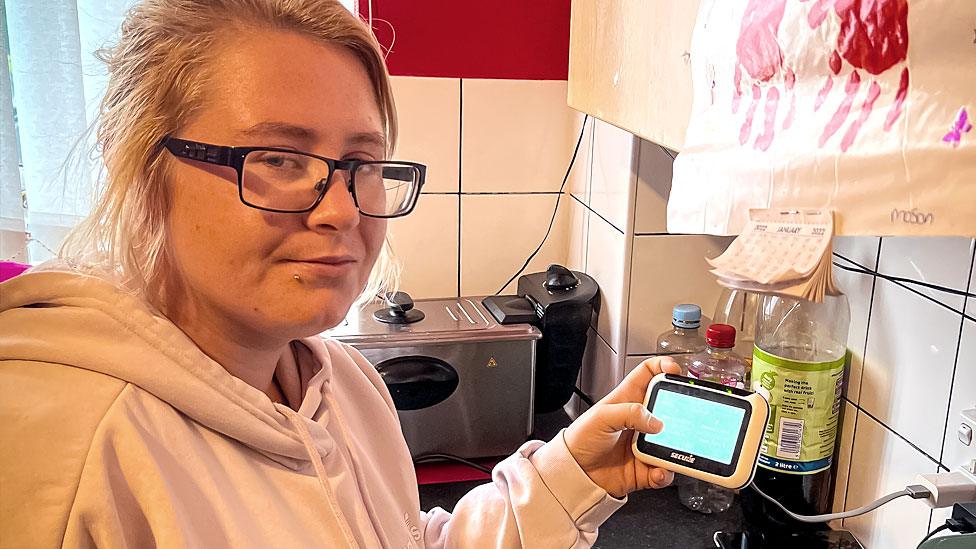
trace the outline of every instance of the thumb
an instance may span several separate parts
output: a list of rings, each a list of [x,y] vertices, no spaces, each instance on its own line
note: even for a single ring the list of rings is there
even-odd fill
[[[621,403],[619,404],[604,404],[593,408],[594,415],[593,420],[597,429],[605,433],[614,433],[626,430],[633,430],[653,434],[660,432],[663,428],[663,423],[649,412],[644,405],[636,403]]]

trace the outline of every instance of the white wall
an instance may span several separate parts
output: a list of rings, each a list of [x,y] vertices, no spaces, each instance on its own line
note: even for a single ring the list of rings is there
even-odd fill
[[[732,239],[697,235],[672,235],[667,233],[665,223],[667,198],[670,188],[672,158],[665,149],[599,120],[594,120],[588,172],[572,191],[570,254],[572,266],[592,275],[601,287],[601,311],[591,331],[581,379],[581,389],[599,399],[622,380],[623,376],[654,350],[657,335],[671,326],[671,309],[676,303],[697,302],[709,316],[721,291],[705,262],[705,257],[719,256]],[[571,413],[579,409],[575,400],[570,407]]]
[[[960,410],[976,407],[976,322],[963,319],[962,312],[974,317],[976,300],[881,279],[871,275],[835,271],[838,281],[851,300],[852,320],[848,346],[854,356],[846,395],[843,441],[839,458],[835,509],[852,509],[911,483],[914,475],[954,469],[966,463],[967,450],[955,437]],[[973,272],[974,242],[972,238],[900,238],[842,237],[835,242],[835,251],[861,266],[884,274],[919,280],[973,293],[976,289],[976,276]],[[842,522],[867,548],[913,549],[929,529],[942,525],[949,511],[936,511],[930,520],[930,511],[921,501],[899,500],[872,514]]]
[[[428,164],[428,178],[415,213],[389,223],[393,246],[404,267],[401,289],[418,298],[483,295],[494,293],[519,268],[545,235],[563,177],[577,139],[582,116],[566,106],[566,81],[503,80],[410,77],[392,77],[400,123],[400,138],[396,158]],[[542,249],[525,272],[543,271],[551,263],[566,263],[569,246],[569,212],[564,195],[554,226]],[[582,179],[584,161],[578,161],[574,176]],[[514,292],[514,282],[505,291]]]

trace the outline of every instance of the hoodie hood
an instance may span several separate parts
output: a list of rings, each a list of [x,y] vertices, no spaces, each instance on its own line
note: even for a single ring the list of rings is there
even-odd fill
[[[305,444],[311,442],[324,455],[335,444],[323,429],[313,429],[310,441],[294,425],[299,416],[312,417],[324,427],[328,419],[321,410],[322,392],[327,391],[332,372],[329,354],[322,339],[314,337],[302,341],[322,367],[309,382],[310,388],[298,412],[273,402],[262,392],[233,376],[199,349],[188,336],[144,300],[100,277],[68,271],[43,270],[26,273],[0,284],[0,334],[9,334],[0,348],[0,359],[45,361],[98,372],[133,384],[172,406],[198,423],[232,438],[293,469],[312,459]],[[37,328],[24,330],[25,322]]]

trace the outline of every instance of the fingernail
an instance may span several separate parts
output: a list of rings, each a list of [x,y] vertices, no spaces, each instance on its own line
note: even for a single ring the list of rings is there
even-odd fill
[[[658,470],[653,473],[653,478],[654,482],[659,484],[663,482],[665,477],[663,471]]]
[[[653,432],[657,433],[663,430],[663,422],[659,419],[654,416],[647,410],[645,413],[645,420],[646,418],[648,428]]]

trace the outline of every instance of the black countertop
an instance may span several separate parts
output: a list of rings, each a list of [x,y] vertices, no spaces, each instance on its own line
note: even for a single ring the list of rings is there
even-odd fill
[[[632,493],[628,499],[628,503],[615,513],[600,529],[595,548],[618,549],[642,548],[663,549],[679,548],[684,549],[706,549],[715,547],[712,538],[716,530],[739,530],[742,523],[742,514],[737,500],[728,511],[714,515],[704,515],[687,509],[679,503],[676,488],[670,487],[659,490],[649,490]],[[437,506],[451,511],[459,498],[483,481],[420,486],[421,508],[427,510]]]
[[[738,499],[728,511],[713,515],[705,515],[685,508],[678,500],[676,487],[669,487],[661,490],[649,490],[632,493],[628,499],[628,503],[619,510],[600,528],[596,548],[617,549],[641,548],[664,549],[676,548],[687,549],[701,549],[714,548],[713,533],[719,530],[739,530],[744,522]],[[426,485],[420,487],[421,508],[426,510],[439,506],[450,511],[463,495],[484,481]],[[534,439],[549,440],[563,427],[569,423],[569,419],[562,411],[536,416]]]

